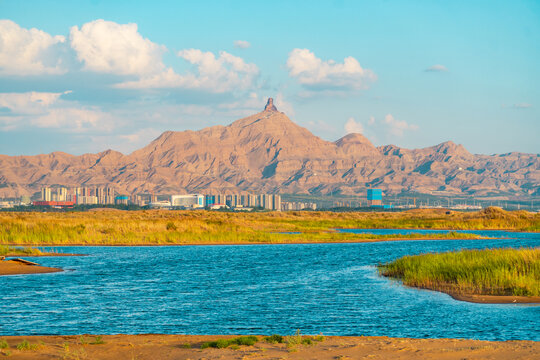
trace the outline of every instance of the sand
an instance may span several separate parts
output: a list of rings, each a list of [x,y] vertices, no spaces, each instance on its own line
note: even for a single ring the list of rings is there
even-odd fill
[[[535,297],[517,296],[500,296],[488,295],[466,294],[454,294],[450,293],[449,295],[453,298],[457,300],[471,302],[475,303],[496,304],[513,304],[511,303],[520,304],[540,304],[540,297],[536,296]]]
[[[57,268],[46,267],[37,265],[30,265],[24,264],[16,261],[10,260],[5,261],[0,261],[0,276],[5,275],[33,274],[48,273],[60,272],[64,270]]]
[[[237,349],[200,349],[201,343],[231,336],[163,335],[111,335],[101,337],[105,344],[90,344],[95,341],[96,336],[87,335],[83,336],[16,336],[0,337],[8,342],[10,348],[1,350],[0,354],[9,355],[9,359],[102,359],[106,360],[129,359],[205,359],[209,360],[214,359],[298,359],[344,360],[361,359],[463,359],[537,359],[540,352],[540,342],[524,341],[491,342],[487,341],[448,339],[418,339],[375,337],[327,337],[321,342],[316,342],[312,345],[297,345],[293,348],[289,348],[284,344],[271,344],[261,341],[252,346],[241,346]],[[30,344],[40,344],[36,350],[17,350],[17,345],[26,339]]]

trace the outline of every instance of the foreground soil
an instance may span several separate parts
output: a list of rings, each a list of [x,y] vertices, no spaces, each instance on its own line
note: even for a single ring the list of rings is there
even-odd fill
[[[49,273],[60,272],[64,270],[57,268],[47,267],[36,265],[29,265],[19,262],[11,260],[6,261],[0,261],[0,276],[5,275],[33,274]]]
[[[537,359],[540,352],[540,342],[524,341],[491,342],[486,341],[451,339],[418,339],[375,337],[327,337],[321,342],[316,342],[312,345],[297,345],[292,348],[282,344],[271,344],[261,341],[252,346],[241,346],[237,349],[217,349],[211,348],[201,349],[201,343],[231,336],[160,335],[111,335],[102,337],[103,344],[95,344],[97,337],[92,335],[84,336],[45,336],[23,337],[19,336],[3,337],[9,345],[7,349],[0,350],[0,354],[9,355],[9,359],[51,359],[55,358],[70,359],[197,359],[219,359],[223,360],[234,359],[336,359],[347,360],[368,358],[373,359],[512,359]],[[37,345],[37,349],[17,350],[17,345],[26,339],[31,345]]]

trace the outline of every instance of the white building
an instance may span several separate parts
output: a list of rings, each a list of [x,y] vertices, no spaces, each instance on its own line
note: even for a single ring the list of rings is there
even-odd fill
[[[170,200],[171,206],[175,207],[198,208],[203,208],[205,205],[205,196],[200,194],[191,194],[187,195],[172,195]]]

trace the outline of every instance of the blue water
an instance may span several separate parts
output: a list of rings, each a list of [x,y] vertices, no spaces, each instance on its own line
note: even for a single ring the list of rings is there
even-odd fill
[[[0,335],[116,333],[249,334],[290,334],[299,329],[308,334],[345,335],[383,335],[397,337],[432,338],[469,338],[491,340],[525,339],[540,341],[540,306],[476,304],[457,301],[442,293],[404,287],[397,282],[378,276],[375,265],[409,254],[446,251],[465,248],[540,246],[540,234],[505,233],[498,236],[514,238],[494,240],[406,241],[348,244],[129,247],[57,247],[55,251],[89,254],[83,257],[48,257],[36,259],[42,265],[65,268],[66,272],[49,274],[5,276],[0,277]]]

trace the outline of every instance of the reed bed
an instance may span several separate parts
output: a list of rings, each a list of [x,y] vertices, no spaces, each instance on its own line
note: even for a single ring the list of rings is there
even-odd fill
[[[540,231],[540,215],[526,212],[505,212],[501,211],[469,213],[454,213],[448,214],[444,211],[409,211],[397,213],[342,213],[320,212],[288,212],[240,213],[201,211],[167,211],[155,210],[133,211],[108,210],[103,211],[69,212],[50,212],[0,213],[0,244],[41,245],[64,245],[77,244],[101,245],[120,244],[131,245],[154,244],[267,243],[365,241],[373,241],[395,239],[470,239],[481,238],[477,235],[453,233],[441,234],[380,235],[343,233],[332,230],[338,228],[406,228],[429,229],[500,229]]]
[[[405,285],[456,294],[471,295],[503,295],[526,296],[540,296],[540,248],[521,248],[519,249],[500,249],[466,250],[434,254],[433,253],[413,256],[406,256],[386,264],[379,265],[379,271],[382,275],[402,280]]]
[[[15,254],[19,256],[22,255],[43,255],[44,253],[40,250],[35,248],[25,247],[17,247],[4,245],[0,245],[0,256],[3,256]]]

